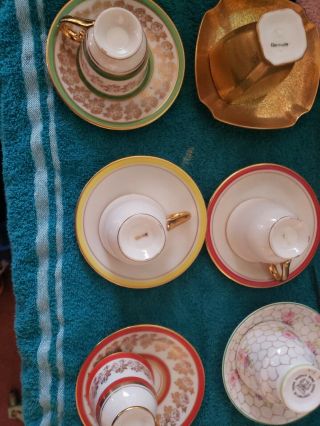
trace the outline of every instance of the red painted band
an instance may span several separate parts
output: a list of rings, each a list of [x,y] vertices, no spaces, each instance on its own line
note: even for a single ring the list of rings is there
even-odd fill
[[[216,251],[211,238],[212,228],[211,223],[211,219],[214,208],[221,195],[231,184],[242,176],[257,171],[279,171],[292,177],[302,185],[310,197],[313,205],[315,209],[317,222],[315,226],[316,228],[316,233],[314,242],[310,250],[308,255],[301,265],[289,275],[289,280],[290,280],[302,272],[308,265],[312,259],[316,251],[320,241],[320,229],[319,225],[320,221],[320,207],[316,196],[312,188],[304,178],[297,173],[287,167],[275,164],[259,164],[244,168],[233,174],[220,185],[213,195],[209,203],[208,210],[208,222],[206,240],[206,245],[209,253],[212,259],[219,269],[230,278],[241,284],[258,288],[266,288],[280,285],[285,283],[272,280],[263,282],[258,282],[241,277],[228,268],[221,260]]]
[[[76,388],[76,398],[78,411],[84,425],[85,426],[92,426],[85,409],[82,396],[84,383],[86,377],[86,373],[90,364],[96,355],[107,345],[119,338],[129,333],[140,332],[148,332],[153,333],[158,332],[166,335],[177,341],[188,351],[194,362],[196,367],[198,379],[199,380],[197,396],[194,404],[186,420],[180,426],[190,426],[200,408],[203,399],[205,386],[205,375],[203,366],[200,357],[193,347],[183,337],[177,333],[164,327],[153,325],[136,325],[138,326],[133,326],[122,329],[110,335],[101,341],[93,350],[89,355],[82,366],[78,378]]]

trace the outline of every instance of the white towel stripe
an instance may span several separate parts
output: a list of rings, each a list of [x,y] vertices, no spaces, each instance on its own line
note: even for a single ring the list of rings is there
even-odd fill
[[[34,184],[35,186],[34,193],[37,223],[36,249],[38,260],[37,285],[37,293],[36,297],[41,333],[41,338],[37,353],[37,357],[39,378],[39,402],[43,411],[42,426],[50,425],[51,419],[51,407],[50,394],[52,379],[51,370],[48,358],[51,344],[52,332],[50,313],[48,287],[49,248],[48,235],[49,214],[48,193],[48,177],[44,151],[41,136],[43,131],[42,116],[40,102],[40,98],[34,54],[34,44],[33,39],[29,5],[27,0],[15,0],[16,14],[22,38],[22,54],[21,59],[27,97],[27,110],[31,127],[30,145],[35,168]]]
[[[64,373],[63,350],[64,323],[63,306],[62,262],[63,254],[63,212],[62,193],[61,170],[57,141],[56,132],[54,110],[54,96],[52,87],[47,71],[45,74],[48,90],[47,103],[49,114],[49,136],[52,161],[54,169],[55,196],[56,210],[56,251],[57,257],[56,261],[55,276],[56,312],[59,325],[59,329],[56,339],[56,362],[59,378],[57,397],[58,426],[62,424],[64,408]],[[47,37],[45,21],[43,0],[37,0],[36,4],[38,16],[40,23],[41,38],[43,51],[44,64],[45,66],[45,59],[46,41]]]

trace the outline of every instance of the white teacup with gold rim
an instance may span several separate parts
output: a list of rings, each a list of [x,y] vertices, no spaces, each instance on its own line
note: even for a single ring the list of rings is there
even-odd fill
[[[175,213],[167,214],[164,209],[158,202],[147,196],[138,194],[130,194],[119,197],[109,204],[101,215],[99,226],[99,233],[101,241],[105,249],[117,259],[126,263],[140,265],[144,262],[154,259],[162,252],[166,244],[167,234],[170,230],[190,219],[190,213],[184,211]]]
[[[142,356],[132,353],[119,352],[110,355],[99,361],[90,373],[88,378],[87,389],[87,398],[96,419],[100,426],[123,426],[127,425],[138,426],[155,426],[155,417],[157,409],[157,402],[152,369],[147,360]]]
[[[239,204],[231,213],[228,219],[226,231],[228,243],[232,249],[238,256],[247,261],[255,263],[258,262],[268,264],[270,272],[274,279],[278,281],[284,281],[288,279],[290,263],[293,258],[301,255],[307,249],[311,237],[307,225],[292,212],[285,207],[271,200],[263,198],[251,198]],[[278,263],[281,267],[281,272],[279,272],[277,267]]]
[[[132,12],[120,7],[112,7],[102,11],[95,20],[84,19],[67,15],[60,20],[60,29],[64,35],[73,40],[81,43],[78,54],[79,74],[89,88],[101,94],[118,97],[130,95],[142,85],[147,75],[149,56],[146,36],[138,19]],[[77,26],[82,28],[81,32],[74,31]]]

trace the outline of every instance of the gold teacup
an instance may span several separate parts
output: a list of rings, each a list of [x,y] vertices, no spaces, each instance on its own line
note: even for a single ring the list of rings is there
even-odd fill
[[[279,84],[289,75],[294,65],[295,61],[303,57],[306,49],[306,38],[301,17],[289,8],[270,12],[263,15],[258,23],[254,22],[236,29],[220,40],[217,44],[209,53],[211,74],[215,85],[220,97],[227,102],[246,99],[254,99],[262,97]]]

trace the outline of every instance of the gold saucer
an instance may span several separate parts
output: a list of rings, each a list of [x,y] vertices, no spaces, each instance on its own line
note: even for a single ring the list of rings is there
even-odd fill
[[[221,0],[217,6],[210,10],[204,15],[199,31],[197,42],[195,64],[196,83],[200,101],[206,105],[217,120],[236,126],[259,129],[270,129],[285,128],[293,126],[301,116],[310,110],[314,102],[318,88],[320,71],[320,41],[317,27],[307,17],[302,7],[287,0],[272,0],[260,2],[253,0]],[[289,75],[278,85],[265,96],[254,100],[239,100],[229,103],[220,98],[213,82],[210,70],[209,51],[215,47],[222,38],[241,27],[257,21],[266,12],[283,8],[291,8],[301,16],[306,31],[308,46],[307,50],[303,58],[295,63]]]

